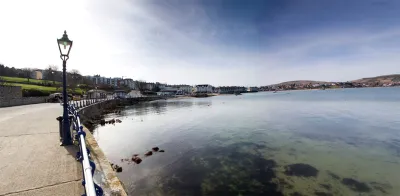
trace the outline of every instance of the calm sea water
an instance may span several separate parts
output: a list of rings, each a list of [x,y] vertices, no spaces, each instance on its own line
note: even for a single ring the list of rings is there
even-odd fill
[[[264,92],[234,96],[219,96],[208,98],[179,99],[150,102],[127,107],[119,114],[110,114],[106,118],[120,118],[122,123],[95,128],[94,135],[110,161],[123,167],[123,172],[118,174],[130,195],[330,195],[400,195],[400,88],[364,88],[362,89],[347,89],[304,91]],[[143,154],[156,146],[166,150],[145,158]],[[143,158],[143,163],[137,164],[120,159],[130,159],[134,153]]]

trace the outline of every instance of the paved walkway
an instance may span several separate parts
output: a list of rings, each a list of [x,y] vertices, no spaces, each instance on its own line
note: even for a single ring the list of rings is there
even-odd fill
[[[4,108],[0,108],[0,175],[2,179],[0,181],[0,196],[6,195],[11,196],[21,195],[26,196],[49,196],[58,195],[63,196],[82,195],[84,191],[81,183],[82,175],[80,163],[74,160],[75,154],[78,148],[74,146],[66,147],[59,146],[59,129],[56,117],[62,114],[62,108],[59,104],[47,103],[45,104],[39,104]]]

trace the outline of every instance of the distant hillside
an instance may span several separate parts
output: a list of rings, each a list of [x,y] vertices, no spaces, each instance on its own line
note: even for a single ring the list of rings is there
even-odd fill
[[[378,83],[376,82],[383,83],[387,83],[400,82],[400,74],[391,74],[393,75],[388,75],[378,76],[376,77],[364,78],[352,81],[352,82],[363,83],[367,84],[368,83]]]
[[[351,81],[351,82],[369,84],[375,84],[378,82],[381,84],[387,84],[396,82],[400,82],[400,74],[394,74],[390,75],[386,75],[373,77],[359,79]],[[271,85],[269,86],[273,86],[286,85],[296,84],[296,86],[308,84],[312,83],[311,84],[311,85],[316,84],[322,84],[335,83],[333,82],[322,81],[304,80],[297,80],[293,81],[289,81]],[[343,82],[347,82],[345,81],[340,81]]]
[[[312,83],[311,84],[311,85],[316,84],[323,84],[330,83],[332,82],[320,81],[304,80],[298,80],[294,81],[289,81],[276,84],[273,84],[278,86],[281,85],[287,85],[296,84],[296,86],[299,85],[304,85]]]

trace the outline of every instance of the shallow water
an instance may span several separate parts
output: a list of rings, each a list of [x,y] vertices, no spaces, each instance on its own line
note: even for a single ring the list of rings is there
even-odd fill
[[[110,114],[106,118],[118,118],[122,120],[120,124],[102,126],[95,129],[94,135],[110,161],[123,167],[123,172],[118,175],[131,195],[330,195],[400,195],[400,88],[365,88],[363,89],[347,89],[306,91],[264,92],[234,96],[220,96],[208,98],[182,99],[144,103],[128,107],[120,114]],[[137,164],[120,160],[124,158],[130,158],[137,152],[144,162]],[[147,158],[142,155],[156,145],[166,152],[157,152]]]

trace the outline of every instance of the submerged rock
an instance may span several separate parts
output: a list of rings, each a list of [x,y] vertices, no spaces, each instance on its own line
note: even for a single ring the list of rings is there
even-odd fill
[[[145,156],[151,156],[153,154],[152,151],[147,151],[149,152],[145,153]]]
[[[134,156],[133,158],[132,156],[132,161],[136,163],[136,164],[140,164],[142,161],[143,160],[139,157],[138,156]]]
[[[119,172],[117,173],[122,172],[122,167],[118,166],[119,165],[114,165],[113,167],[114,171]]]
[[[348,187],[353,190],[359,192],[370,192],[371,190],[371,189],[366,183],[360,182],[354,179],[350,178],[343,178],[341,182]]]
[[[231,145],[226,147],[210,147],[202,149],[197,149],[184,153],[174,164],[170,164],[158,174],[157,180],[162,181],[163,185],[161,189],[159,195],[205,195],[210,196],[231,195],[258,196],[256,195],[282,196],[283,194],[280,189],[279,182],[276,181],[276,176],[274,168],[276,164],[274,160],[268,160],[263,157],[245,152],[235,146]],[[155,179],[149,176],[140,180],[135,183],[135,187],[143,187],[142,190],[136,189],[129,194],[133,195],[141,195],[143,190],[149,190],[151,182]]]
[[[151,149],[155,152],[159,151],[159,147],[154,147]]]
[[[285,174],[291,176],[312,177],[316,177],[318,174],[318,170],[312,166],[307,164],[301,163],[295,163],[297,164],[293,164],[285,166]]]
[[[165,150],[159,150],[159,152],[165,152]]]

